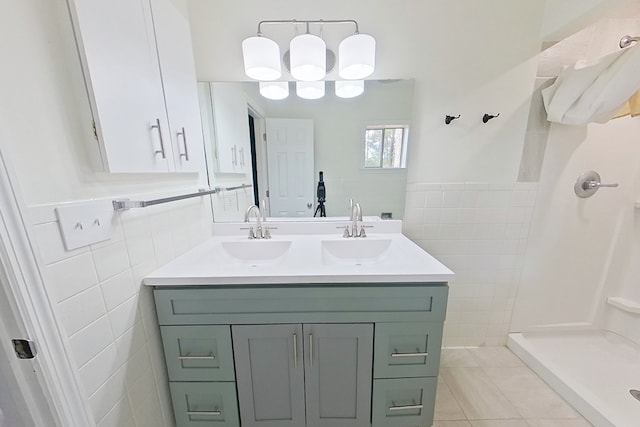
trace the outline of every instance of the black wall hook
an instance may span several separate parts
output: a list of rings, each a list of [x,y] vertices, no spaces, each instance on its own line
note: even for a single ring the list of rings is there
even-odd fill
[[[445,120],[445,124],[449,125],[452,121],[457,119],[461,117],[460,115],[456,116],[454,116],[446,115]]]
[[[485,114],[487,113],[485,113],[482,119],[483,123],[487,123],[488,121],[493,119],[499,116],[501,114],[499,113],[495,115]]]

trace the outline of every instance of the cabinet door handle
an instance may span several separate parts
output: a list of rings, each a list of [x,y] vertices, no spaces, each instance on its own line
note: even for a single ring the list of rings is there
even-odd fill
[[[418,348],[416,348],[416,352],[414,353],[399,353],[397,349],[394,349],[394,353],[391,353],[391,357],[424,357],[428,356],[428,352],[420,352]]]
[[[233,166],[237,166],[237,155],[236,146],[234,146],[231,148],[232,154],[232,164]]]
[[[240,148],[239,153],[240,151],[240,164],[243,168],[245,166],[244,155],[244,148]]]
[[[183,157],[184,157],[186,161],[189,161],[188,147],[187,144],[186,132],[184,127],[181,127],[182,131],[177,134],[179,136],[181,135],[182,137],[184,149],[184,153],[182,153],[178,156]]]
[[[163,159],[167,158],[166,157],[162,131],[159,118],[156,119],[156,124],[149,127],[152,129],[156,129],[158,130],[160,146],[160,150],[155,150],[154,154],[161,154]]]
[[[218,416],[222,415],[222,412],[220,411],[187,411],[186,414],[189,415],[194,415],[207,416],[205,415],[212,416]]]
[[[403,405],[397,406],[392,400],[392,406],[387,409],[390,411],[413,410],[418,409],[422,409],[424,405],[420,404],[415,404],[415,400],[412,405]]]
[[[309,354],[310,363],[310,367],[313,367],[313,336],[311,333],[309,336],[309,350],[310,356]]]
[[[293,352],[294,362],[294,366],[297,370],[298,367],[298,363],[297,346],[297,335],[295,332],[293,335]]]
[[[191,353],[188,353],[184,356],[180,356],[179,355],[178,360],[215,360],[215,357],[213,353],[209,353],[209,355],[197,356],[193,356],[189,354]]]

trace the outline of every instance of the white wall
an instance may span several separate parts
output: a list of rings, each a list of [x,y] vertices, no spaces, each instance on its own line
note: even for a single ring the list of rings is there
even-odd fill
[[[140,280],[148,272],[181,254],[211,234],[211,214],[207,201],[198,200],[136,212],[114,214],[115,235],[111,240],[70,252],[64,251],[53,210],[56,204],[101,197],[126,196],[134,198],[192,190],[204,183],[204,174],[112,175],[94,172],[93,165],[97,152],[90,128],[91,119],[66,1],[2,0],[0,4],[0,24],[4,37],[0,37],[0,52],[4,58],[0,73],[0,126],[3,136],[0,148],[8,160],[25,205],[26,223],[36,252],[48,295],[57,317],[60,332],[67,345],[68,355],[77,369],[75,373],[96,423],[101,427],[158,426],[173,426],[163,359],[150,291],[141,287]]]

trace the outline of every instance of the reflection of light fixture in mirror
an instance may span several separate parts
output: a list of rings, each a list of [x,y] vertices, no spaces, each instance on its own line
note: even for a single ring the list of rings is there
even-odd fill
[[[288,82],[259,82],[259,91],[262,96],[268,99],[275,100],[281,100],[287,98],[289,95],[289,86]]]
[[[363,79],[369,76],[373,73],[375,64],[375,51],[376,43],[374,38],[370,35],[357,33],[341,41],[339,48],[338,54],[339,72],[340,78],[352,80]]]
[[[337,97],[344,98],[352,98],[356,97],[360,95],[364,92],[364,80],[349,80],[345,81],[335,81],[335,92]]]
[[[259,35],[245,39],[242,43],[243,56],[245,72],[248,77],[258,80],[267,81],[271,81],[280,78],[281,74],[280,50],[278,44],[274,41]]]
[[[298,81],[296,84],[296,93],[300,98],[313,100],[318,99],[323,97],[325,93],[325,81],[319,81],[309,82]]]
[[[326,74],[326,43],[319,37],[308,33],[294,37],[290,43],[290,59],[291,73],[294,78],[301,81],[317,81],[323,79]]]

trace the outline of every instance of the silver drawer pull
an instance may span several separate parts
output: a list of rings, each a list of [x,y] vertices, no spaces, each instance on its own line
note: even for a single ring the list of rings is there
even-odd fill
[[[422,409],[424,405],[420,404],[415,404],[414,400],[412,405],[407,405],[397,406],[392,400],[392,406],[387,409],[390,411],[413,410],[418,409]]]
[[[391,353],[391,357],[426,357],[428,356],[428,352],[420,352],[418,348],[416,348],[416,352],[414,353],[399,353],[397,349],[394,349],[394,353]]]
[[[205,416],[218,416],[222,415],[222,411],[187,411],[186,414],[190,416],[198,416],[196,415]]]
[[[189,352],[184,356],[180,356],[179,355],[178,360],[215,360],[215,356],[211,352],[209,355],[205,356],[191,356]]]

